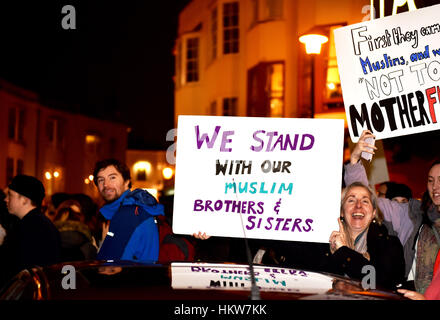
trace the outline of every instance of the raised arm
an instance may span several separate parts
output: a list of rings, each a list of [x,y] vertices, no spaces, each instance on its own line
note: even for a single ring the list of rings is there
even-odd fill
[[[403,204],[384,198],[378,198],[378,206],[384,216],[384,220],[391,222],[393,229],[397,234],[402,244],[404,245],[412,230],[413,226],[408,213],[408,203]],[[364,183],[365,185],[369,185],[367,175],[363,164],[360,160],[362,152],[367,152],[374,155],[374,150],[378,149],[374,146],[365,142],[365,139],[375,136],[368,130],[364,130],[355,147],[351,152],[350,163],[345,165],[344,181],[347,186],[356,181]]]
[[[366,185],[369,185],[367,176],[364,168],[360,160],[362,152],[370,153],[374,156],[374,150],[378,150],[374,145],[366,143],[365,139],[372,137],[374,138],[374,135],[368,130],[364,130],[361,135],[357,143],[351,153],[350,162],[345,167],[344,181],[347,186],[354,182],[361,182]]]

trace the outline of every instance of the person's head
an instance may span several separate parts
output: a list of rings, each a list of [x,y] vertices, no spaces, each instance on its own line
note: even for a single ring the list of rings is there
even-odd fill
[[[123,163],[115,159],[105,159],[107,160],[98,161],[96,164],[93,172],[94,180],[93,180],[99,191],[101,195],[106,202],[111,202],[116,200],[127,190],[131,188],[131,182],[130,171],[128,167]]]
[[[68,220],[73,221],[78,221],[83,222],[85,221],[85,217],[83,213],[82,208],[79,202],[75,200],[71,199],[63,202],[58,206],[54,219],[54,221],[64,221]]]
[[[15,215],[21,219],[30,211],[35,208],[39,208],[40,207],[45,196],[45,190],[43,184],[36,178],[31,176],[23,175],[16,175],[11,182],[8,187],[8,191],[5,200],[9,213]]]
[[[424,194],[422,198],[422,208],[424,209],[425,213],[432,204],[436,206],[440,211],[440,160],[436,160],[432,164],[428,173],[427,185],[427,189]]]
[[[388,186],[386,193],[386,198],[395,201],[402,203],[407,203],[412,197],[412,192],[410,188],[407,185],[398,183],[394,183],[394,184]]]
[[[386,198],[386,194],[388,189],[390,185],[394,184],[394,182],[386,181],[381,183],[380,183],[378,187],[377,188],[377,197],[380,198]]]
[[[341,217],[343,217],[344,223],[351,238],[354,239],[365,230],[367,229],[374,218],[378,219],[377,199],[375,193],[370,188],[359,182],[355,182],[345,188],[342,194],[341,201]]]

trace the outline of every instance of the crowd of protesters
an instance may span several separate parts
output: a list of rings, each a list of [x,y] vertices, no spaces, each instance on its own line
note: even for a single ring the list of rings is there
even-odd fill
[[[377,192],[371,189],[360,157],[362,152],[374,153],[375,147],[364,141],[373,134],[365,130],[351,154],[350,162],[344,166],[344,188],[341,198],[339,229],[332,233],[327,244],[253,239],[249,241],[253,262],[337,273],[361,280],[363,266],[370,265],[376,267],[378,286],[398,291],[411,299],[440,299],[440,277],[438,272],[440,260],[440,162],[434,162],[428,173],[427,189],[421,201],[414,199],[410,189],[405,185],[392,182],[380,185]],[[23,175],[16,176],[0,196],[0,286],[20,271],[33,265],[45,266],[62,262],[86,260],[108,260],[159,261],[165,257],[172,260],[165,251],[172,252],[172,247],[160,246],[164,236],[157,226],[170,221],[171,210],[166,200],[163,204],[143,189],[131,189],[130,171],[125,164],[114,159],[107,159],[96,163],[94,170],[94,182],[105,204],[100,209],[90,196],[83,194],[56,193],[47,198],[42,182],[34,177]],[[185,260],[198,261],[247,263],[245,244],[241,239],[213,237],[200,232],[182,243],[196,249],[191,255],[185,254]],[[176,237],[170,243],[183,240]]]

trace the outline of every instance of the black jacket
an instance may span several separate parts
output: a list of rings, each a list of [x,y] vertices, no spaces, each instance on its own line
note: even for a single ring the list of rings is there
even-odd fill
[[[375,266],[376,284],[377,288],[395,289],[396,285],[405,281],[405,264],[403,248],[398,238],[394,236],[389,235],[385,226],[375,223],[371,223],[367,234],[367,250],[370,256],[370,260],[366,259],[363,255],[345,246],[341,247],[333,254],[328,255],[329,259],[329,271],[334,273],[345,274],[352,278],[361,280],[368,275],[372,275],[365,270],[362,274],[363,267],[367,265]]]
[[[11,231],[8,247],[5,251],[7,256],[7,272],[9,278],[23,269],[37,265],[44,266],[60,262],[60,234],[52,222],[42,213],[37,209],[33,209],[20,220],[15,229]]]

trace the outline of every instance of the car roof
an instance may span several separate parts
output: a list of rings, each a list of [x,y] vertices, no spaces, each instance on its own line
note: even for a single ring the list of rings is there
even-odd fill
[[[42,268],[38,267],[22,271],[15,279],[15,299],[19,293],[17,286],[21,286],[23,293],[17,298],[64,300],[212,300],[236,300],[249,299],[252,285],[250,266],[241,264],[195,262],[197,263],[177,262],[164,264],[152,263],[136,263],[128,261],[83,261],[79,262],[64,263]],[[363,290],[360,282],[332,274],[272,266],[253,265],[256,286],[261,299],[315,299],[319,300],[342,299],[401,299],[401,296],[391,292],[380,290]],[[14,299],[13,289],[14,281],[5,289],[0,294],[1,299]]]

